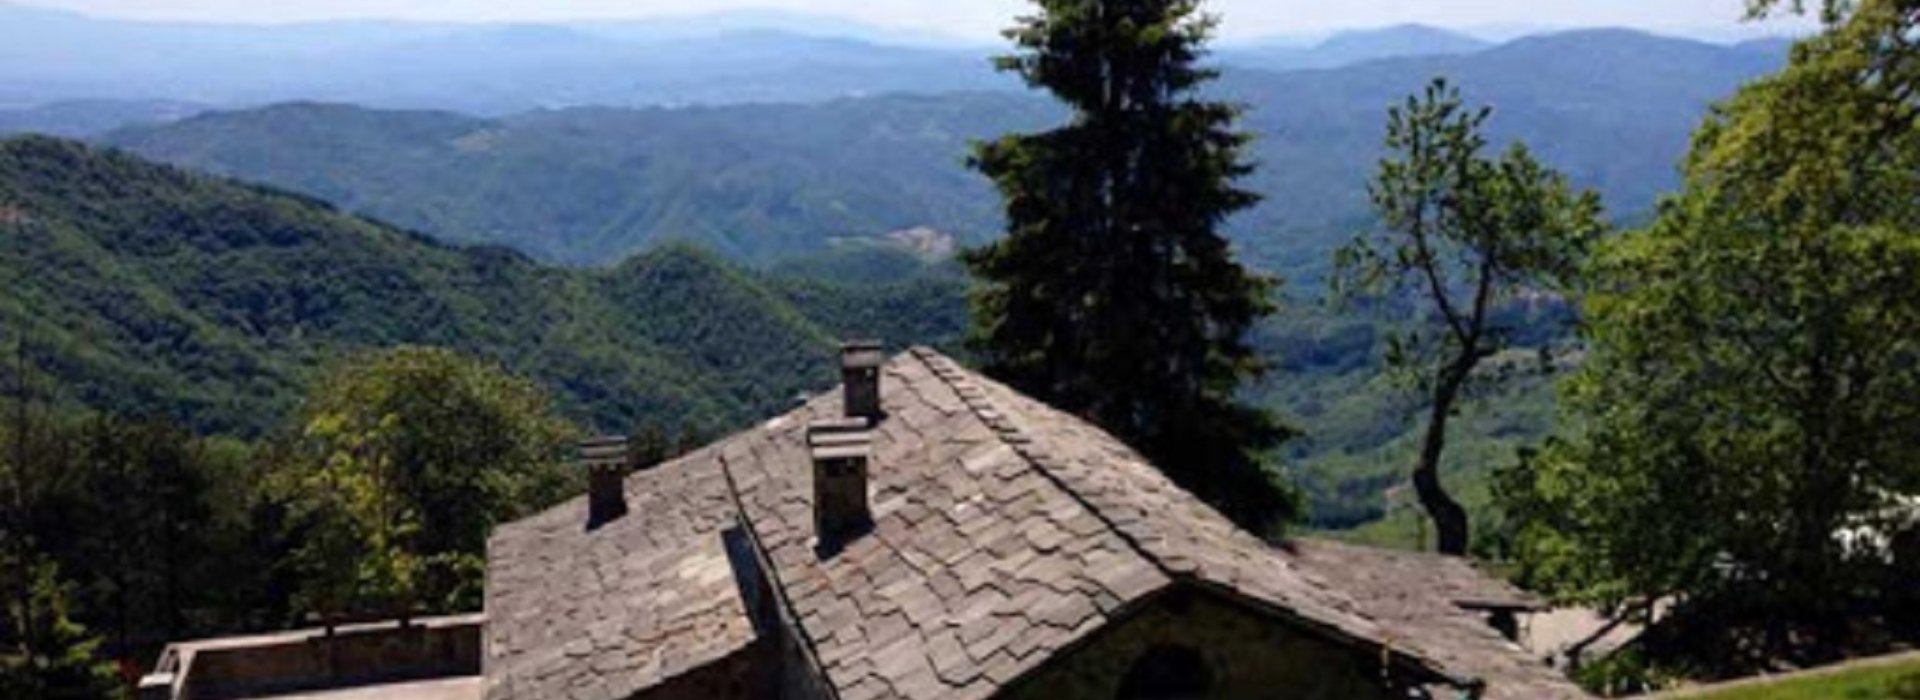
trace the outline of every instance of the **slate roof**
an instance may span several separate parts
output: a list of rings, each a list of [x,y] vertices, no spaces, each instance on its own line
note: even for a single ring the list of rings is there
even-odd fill
[[[1498,634],[1485,618],[1486,609],[1542,610],[1543,603],[1477,570],[1468,560],[1434,554],[1396,551],[1304,538],[1287,547],[1300,566],[1318,573],[1327,584],[1354,598],[1391,633],[1390,643],[1465,677],[1487,679],[1491,684],[1485,698],[1523,700],[1589,697],[1545,663],[1533,659],[1522,647]]]
[[[825,681],[842,698],[985,698],[1175,583],[1216,590],[1340,641],[1392,652],[1404,665],[1459,684],[1480,677],[1490,681],[1489,700],[1586,697],[1542,666],[1535,671],[1513,645],[1419,578],[1370,574],[1381,558],[1343,558],[1334,545],[1279,550],[1237,528],[1104,432],[963,369],[934,351],[917,348],[886,363],[881,381],[884,418],[875,430],[870,474],[874,530],[827,557],[815,549],[806,424],[842,414],[837,392],[699,452],[627,480],[630,516],[586,532],[584,499],[501,529],[490,544],[488,698],[624,698],[696,665],[745,650],[756,636],[729,576],[720,533],[737,522],[771,567],[767,574]],[[1462,586],[1485,578],[1449,569]]]
[[[587,500],[582,498],[497,530],[489,544],[485,608],[488,616],[484,670],[488,700],[516,698],[617,700],[748,648],[757,638],[734,580],[722,535],[737,522],[725,480],[708,453],[697,453],[628,478],[624,486],[630,513],[593,530],[586,530]]]

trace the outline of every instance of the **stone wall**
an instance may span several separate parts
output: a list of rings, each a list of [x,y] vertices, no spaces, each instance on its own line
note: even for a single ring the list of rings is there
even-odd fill
[[[178,700],[211,700],[409,680],[474,675],[480,673],[482,616],[422,620],[403,628],[396,624],[371,625],[340,629],[330,636],[323,631],[180,645],[184,666],[174,697]]]
[[[1147,664],[1165,662],[1169,649],[1204,662],[1207,698],[1283,698],[1287,700],[1390,700],[1395,697],[1383,679],[1379,661],[1238,604],[1201,591],[1182,589],[1163,594],[1124,621],[1097,633],[1083,644],[1008,690],[1005,697],[1027,700],[1114,700],[1121,697],[1128,678],[1151,653],[1158,659]]]

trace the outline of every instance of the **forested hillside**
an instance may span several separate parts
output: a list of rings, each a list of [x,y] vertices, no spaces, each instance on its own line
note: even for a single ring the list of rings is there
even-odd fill
[[[606,264],[672,239],[698,242],[736,259],[759,263],[828,249],[833,241],[925,225],[974,243],[996,234],[1000,226],[990,189],[964,166],[970,141],[1055,124],[1062,114],[1040,98],[1010,92],[937,96],[881,96],[814,104],[635,110],[585,109],[538,112],[500,119],[303,104],[207,115],[172,124],[123,130],[104,140],[154,158],[290,188],[451,240],[507,244],[543,259],[576,264]],[[1641,213],[1677,182],[1675,164],[1708,104],[1784,60],[1777,43],[1728,47],[1619,31],[1542,36],[1471,54],[1393,59],[1330,70],[1282,73],[1229,69],[1220,90],[1248,106],[1246,125],[1258,135],[1253,153],[1262,166],[1247,183],[1268,200],[1233,221],[1229,232],[1261,265],[1316,286],[1332,248],[1367,221],[1365,179],[1378,155],[1384,109],[1438,74],[1465,86],[1469,99],[1500,109],[1492,134],[1541,144],[1543,159],[1605,195],[1611,212]]]
[[[607,429],[663,417],[732,427],[831,379],[816,370],[835,337],[852,334],[951,344],[965,328],[964,279],[929,269],[875,240],[882,234],[923,225],[978,244],[999,228],[988,184],[964,167],[967,142],[1056,122],[1055,107],[1015,94],[855,98],[822,104],[638,110],[576,109],[488,119],[441,112],[392,112],[307,102],[122,131],[107,140],[152,157],[264,181],[460,243],[496,244],[598,269],[565,272],[503,249],[457,249],[352,218],[318,202],[32,140],[10,144],[6,189],[36,231],[6,252],[13,270],[55,263],[76,271],[21,286],[40,298],[34,350],[78,401],[188,414],[201,429],[255,431],[276,423],[302,378],[347,350],[406,342],[441,344],[496,359],[559,390],[571,413]],[[1276,370],[1253,396],[1306,432],[1278,455],[1311,497],[1315,523],[1340,528],[1378,520],[1414,451],[1416,394],[1379,370],[1388,334],[1406,322],[1390,309],[1327,309],[1317,302],[1332,248],[1366,223],[1365,185],[1385,107],[1433,72],[1447,72],[1499,112],[1489,126],[1496,138],[1526,138],[1580,183],[1600,187],[1615,215],[1635,216],[1672,182],[1672,165],[1705,104],[1778,61],[1780,46],[1719,47],[1623,32],[1593,32],[1527,40],[1470,55],[1399,59],[1328,71],[1229,74],[1223,89],[1248,97],[1262,166],[1250,182],[1270,200],[1229,227],[1252,262],[1289,278],[1286,310],[1256,332],[1256,347]],[[1502,365],[1518,375],[1466,412],[1446,470],[1470,504],[1485,502],[1485,475],[1552,427],[1551,379],[1518,357]],[[155,255],[120,242],[150,220],[185,222],[188,237],[220,241],[218,251]],[[259,227],[257,209],[315,221],[292,248],[231,243],[233,221]],[[1567,327],[1550,308],[1519,346],[1533,349]],[[142,181],[103,200],[75,182]],[[137,300],[138,308],[93,299],[109,293]],[[736,267],[723,258],[765,264],[768,273]],[[1645,71],[1596,71],[1626,60]],[[68,153],[72,166],[48,166],[51,153]]]
[[[602,265],[672,240],[696,242],[740,260],[757,261],[825,251],[830,239],[926,226],[980,240],[991,227],[993,200],[985,182],[963,168],[966,144],[1014,128],[1042,127],[1055,117],[1044,103],[1011,95],[985,93],[942,97],[888,97],[823,104],[639,110],[587,109],[531,113],[496,121],[438,112],[386,112],[339,105],[295,104],[194,118],[168,127],[122,131],[106,141],[161,160],[295,189],[454,241],[506,244],[547,260]]]
[[[823,280],[875,273],[875,265],[845,269],[873,237],[919,225],[937,229],[964,243],[982,243],[1001,228],[988,183],[964,167],[969,141],[1056,124],[1061,113],[1038,98],[1000,92],[939,96],[883,96],[815,104],[636,110],[584,109],[538,112],[499,119],[306,103],[208,115],[168,125],[124,130],[104,139],[148,156],[293,188],[454,241],[502,243],[546,260],[602,265],[670,241],[691,241],[730,257]],[[1314,524],[1342,528],[1376,522],[1390,510],[1384,491],[1402,482],[1417,450],[1418,391],[1380,370],[1389,335],[1406,324],[1402,309],[1328,309],[1319,302],[1333,249],[1370,221],[1365,183],[1379,154],[1384,110],[1437,74],[1450,75],[1471,100],[1497,109],[1488,131],[1497,140],[1524,139],[1580,186],[1599,189],[1614,217],[1639,221],[1676,181],[1676,164],[1707,105],[1781,63],[1781,43],[1720,46],[1621,31],[1596,31],[1537,37],[1471,53],[1400,58],[1334,69],[1283,73],[1230,69],[1219,89],[1246,102],[1260,167],[1247,182],[1268,199],[1227,227],[1247,261],[1287,278],[1285,310],[1255,333],[1257,348],[1275,370],[1252,396],[1305,432],[1276,455],[1310,497]],[[1499,365],[1514,378],[1485,387],[1456,424],[1444,471],[1475,512],[1487,501],[1486,476],[1553,428],[1553,377],[1522,351]],[[902,297],[940,314],[874,313],[886,304],[855,304],[866,323],[915,322],[884,335],[891,339],[952,338],[965,323],[958,282],[921,282],[948,294]],[[1544,308],[1516,345],[1530,351],[1567,331],[1564,309]],[[1410,535],[1417,509],[1407,508],[1385,525]],[[810,308],[835,305],[803,292]]]
[[[855,335],[957,348],[966,324],[965,281],[953,268],[880,246],[790,260],[765,273],[742,268],[696,248],[676,244],[598,271],[554,268],[501,248],[459,248],[339,212],[320,201],[141,161],[65,141],[32,137],[0,142],[0,266],[11,292],[0,299],[0,339],[9,349],[24,329],[35,389],[74,406],[172,418],[207,432],[257,435],[283,423],[305,383],[331,363],[355,351],[407,343],[440,345],[494,360],[555,390],[569,416],[591,428],[621,431],[641,424],[719,430],[736,427],[835,380],[825,368],[834,340]],[[1400,478],[1414,398],[1377,371],[1382,339],[1394,320],[1337,317],[1312,305],[1294,305],[1259,330],[1255,344],[1276,371],[1254,396],[1308,432],[1285,449],[1284,462],[1306,485],[1319,524],[1344,527],[1380,517],[1379,491]],[[1458,461],[1474,501],[1485,471],[1549,425],[1544,381],[1522,381],[1489,417],[1466,419]],[[4,363],[0,378],[12,387],[14,364]]]
[[[749,272],[692,248],[668,247],[611,268],[587,272],[550,268],[503,248],[456,248],[382,224],[346,215],[317,200],[162,166],[64,141],[30,136],[0,142],[0,271],[8,291],[0,300],[0,339],[10,349],[24,334],[32,386],[65,402],[129,414],[163,415],[207,431],[255,434],[283,421],[304,379],[350,352],[399,344],[439,345],[494,360],[556,389],[568,413],[593,428],[624,431],[640,420],[696,423],[711,429],[739,424],[835,379],[825,365],[837,337],[856,334],[906,335],[900,325],[952,321],[958,281],[943,279],[864,285],[838,285]],[[920,310],[921,298],[938,298],[937,310]]]

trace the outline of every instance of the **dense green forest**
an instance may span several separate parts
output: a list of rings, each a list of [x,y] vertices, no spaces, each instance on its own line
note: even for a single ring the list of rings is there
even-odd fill
[[[496,524],[539,511],[580,491],[583,478],[560,459],[580,431],[556,412],[550,391],[487,361],[436,348],[405,346],[356,353],[301,389],[302,406],[259,440],[198,436],[165,417],[130,418],[109,412],[76,412],[39,400],[30,390],[51,378],[20,371],[27,383],[9,387],[0,437],[0,587],[0,689],[8,698],[113,698],[132,678],[114,673],[143,668],[168,641],[314,625],[321,619],[471,611],[481,604],[486,536]],[[698,437],[687,432],[651,444],[658,460],[690,448]]]
[[[447,113],[378,111],[340,105],[300,104],[207,115],[172,124],[123,130],[102,139],[152,158],[275,184],[459,243],[499,243],[547,260],[617,266],[585,277],[614,278],[656,256],[612,264],[630,252],[687,242],[771,272],[726,271],[794,304],[815,327],[953,346],[965,326],[964,284],[949,268],[908,264],[885,246],[885,233],[926,225],[964,245],[981,243],[1000,228],[990,186],[963,166],[969,141],[1057,123],[1060,109],[1036,97],[1006,93],[851,98],[822,104],[662,109],[571,109],[489,119]],[[1247,183],[1268,200],[1226,227],[1244,260],[1283,279],[1281,312],[1255,329],[1254,346],[1277,371],[1248,392],[1303,433],[1271,457],[1306,492],[1311,524],[1382,542],[1411,544],[1420,531],[1418,510],[1388,496],[1417,454],[1420,392],[1381,366],[1390,337],[1415,325],[1416,310],[1392,305],[1334,307],[1322,302],[1332,251],[1370,220],[1364,182],[1380,149],[1384,108],[1438,72],[1456,76],[1471,100],[1500,108],[1487,128],[1497,143],[1519,138],[1540,146],[1540,158],[1604,194],[1610,213],[1638,222],[1659,194],[1675,186],[1675,165],[1705,105],[1780,64],[1784,46],[1770,42],[1723,47],[1614,30],[1536,37],[1471,55],[1416,57],[1295,74],[1229,69],[1217,90],[1247,104],[1258,168]],[[1538,348],[1566,337],[1571,318],[1564,303],[1547,300],[1507,309],[1520,336],[1495,370],[1508,379],[1475,387],[1443,459],[1449,483],[1489,533],[1487,476],[1553,425],[1555,364],[1537,361]],[[634,391],[587,380],[604,372],[543,348],[513,361],[607,421],[730,397],[711,388],[744,378],[723,372],[702,388],[659,390],[673,398],[635,405]],[[697,412],[718,425],[749,419],[748,403],[732,401]],[[591,291],[557,298],[583,309],[603,308],[604,296]],[[700,355],[708,350],[662,346],[658,357]],[[615,347],[612,333],[574,347]],[[1640,66],[1596,74],[1594,65]],[[550,282],[548,288],[579,289],[580,282]],[[556,270],[528,276],[572,279]],[[789,383],[763,400],[805,385]],[[623,386],[659,386],[643,378]]]
[[[256,436],[272,430],[296,405],[299,389],[327,364],[358,350],[407,343],[441,345],[500,362],[554,389],[564,413],[588,429],[618,430],[656,421],[713,432],[745,424],[835,380],[825,365],[835,339],[860,334],[963,351],[966,282],[956,267],[881,245],[789,259],[764,272],[745,269],[693,248],[673,245],[600,271],[551,268],[501,248],[459,248],[345,214],[310,198],[183,171],[64,141],[25,137],[0,144],[0,197],[10,213],[0,264],[13,284],[0,334],[10,348],[24,335],[39,390],[63,405],[173,418],[202,433]],[[1378,520],[1385,512],[1384,490],[1403,479],[1418,397],[1379,368],[1385,337],[1409,318],[1406,310],[1376,309],[1363,314],[1292,300],[1255,332],[1254,345],[1277,370],[1250,394],[1304,432],[1273,457],[1304,487],[1315,525],[1344,529]],[[1515,381],[1489,390],[1501,396],[1471,410],[1448,462],[1470,505],[1485,504],[1484,475],[1550,426],[1550,387],[1522,360]],[[1549,307],[1513,310],[1532,333],[1517,341],[1535,347],[1565,330],[1564,310]],[[1411,520],[1400,519],[1377,535],[1404,543]]]
[[[552,471],[567,441],[590,432],[636,433],[659,459],[782,408],[799,392],[820,390],[838,379],[831,362],[838,338],[868,335],[954,345],[965,317],[959,273],[914,252],[880,247],[791,262],[781,270],[750,271],[696,248],[672,245],[600,271],[551,268],[501,248],[459,248],[336,210],[311,198],[195,173],[64,140],[29,136],[0,142],[0,346],[8,348],[0,375],[7,405],[0,460],[0,556],[8,631],[26,630],[27,664],[53,663],[74,691],[106,677],[94,657],[145,663],[167,639],[302,625],[310,614],[472,609],[477,603],[483,536],[494,524],[578,492],[578,474]],[[353,498],[365,482],[418,500],[402,518]],[[0,690],[41,697],[43,688],[6,684],[49,677],[8,673],[16,659],[0,656]],[[377,432],[395,443],[382,448],[363,442]]]
[[[317,200],[188,172],[54,139],[32,137],[0,142],[1,269],[8,281],[1,335],[9,348],[24,339],[31,367],[56,381],[42,383],[61,403],[176,418],[201,431],[254,436],[272,426],[292,408],[296,391],[315,369],[352,351],[408,343],[442,346],[498,361],[556,389],[567,413],[586,426],[623,430],[643,418],[731,427],[785,404],[795,393],[832,382],[826,363],[836,338],[863,334],[944,343],[943,328],[960,328],[959,280],[949,275],[851,284],[747,271],[698,250],[674,245],[595,272],[549,268],[502,248],[453,248],[416,234],[346,215]]]
[[[11,213],[0,263],[12,285],[0,334],[10,348],[24,334],[40,390],[64,405],[172,418],[204,433],[256,436],[271,430],[295,407],[299,388],[330,362],[361,349],[408,343],[441,345],[499,361],[553,389],[565,413],[588,429],[618,430],[653,421],[719,432],[768,414],[798,392],[819,389],[835,379],[824,367],[834,339],[860,334],[963,351],[966,282],[956,267],[880,245],[788,259],[766,271],[750,271],[688,246],[670,246],[601,271],[549,268],[505,249],[455,247],[343,214],[313,199],[152,164],[68,142],[24,137],[0,145],[0,195]],[[1276,371],[1249,395],[1304,433],[1273,456],[1304,488],[1316,526],[1345,529],[1379,520],[1387,509],[1383,491],[1404,479],[1418,397],[1379,368],[1386,337],[1410,316],[1406,309],[1346,310],[1287,300],[1278,316],[1255,329],[1254,345]],[[1448,465],[1471,507],[1485,504],[1484,477],[1551,425],[1550,384],[1521,356],[1512,381],[1486,390],[1498,397],[1471,407]],[[1566,329],[1563,307],[1515,309],[1526,347],[1548,342]],[[1408,511],[1370,535],[1409,542],[1412,520]]]

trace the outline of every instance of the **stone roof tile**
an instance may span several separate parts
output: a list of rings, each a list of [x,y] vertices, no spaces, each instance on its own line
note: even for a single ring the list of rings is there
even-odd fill
[[[843,698],[983,698],[1026,675],[1138,603],[1181,581],[1234,594],[1284,619],[1355,644],[1388,651],[1408,665],[1460,683],[1479,677],[1492,683],[1490,698],[1581,697],[1576,689],[1509,648],[1488,628],[1473,629],[1446,594],[1406,603],[1408,594],[1366,574],[1374,560],[1311,549],[1280,550],[1232,525],[1106,433],[976,375],[931,350],[915,349],[883,366],[881,400],[886,416],[874,429],[869,485],[874,521],[871,532],[828,554],[817,548],[813,533],[811,471],[805,425],[842,414],[839,395],[822,395],[784,416],[626,482],[632,515],[586,533],[584,499],[501,529],[491,544],[488,602],[490,619],[489,700],[572,696],[579,689],[626,698],[685,669],[739,652],[756,639],[728,567],[722,532],[735,525],[748,530],[819,674]],[[1453,571],[1460,591],[1477,586],[1474,576]]]
[[[579,498],[531,518],[498,528],[489,543],[486,607],[489,615],[485,663],[488,700],[523,698],[621,698],[746,649],[756,638],[733,575],[722,533],[737,524],[723,475],[707,451],[631,476],[625,483],[629,515],[587,531],[587,500]]]
[[[1146,581],[1132,579],[1140,569],[1089,556],[1069,573],[1043,568],[1034,572],[1037,579],[1056,580],[1067,574],[1091,579],[1112,595],[1095,603],[1104,612],[1165,586],[1164,576],[1190,579],[1263,604],[1273,612],[1332,635],[1375,646],[1461,683],[1485,681],[1489,700],[1583,698],[1587,695],[1546,666],[1533,661],[1462,605],[1526,606],[1530,600],[1459,560],[1367,550],[1350,555],[1336,545],[1313,543],[1295,549],[1277,548],[1248,533],[1176,485],[1135,452],[1096,427],[965,370],[950,359],[922,349],[914,355],[957,389],[956,394],[1017,453],[1086,508],[1078,513],[1063,512],[1046,521],[1075,536],[1108,528],[1160,569]],[[1029,525],[1029,545],[1053,544],[1050,530]],[[1055,623],[1070,623],[1080,611],[1055,611]]]
[[[915,354],[888,363],[883,374],[882,404],[888,415],[875,429],[876,451],[869,478],[876,505],[874,531],[830,557],[817,553],[810,526],[795,527],[780,506],[788,502],[811,506],[811,462],[804,446],[804,425],[840,413],[839,397],[827,394],[749,438],[754,449],[724,454],[725,467],[740,487],[744,519],[767,549],[792,554],[773,558],[787,596],[833,687],[872,694],[879,683],[901,698],[983,696],[999,686],[986,671],[1019,675],[1044,660],[1035,650],[1062,648],[1085,636],[1112,608],[1110,599],[1073,584],[1082,552],[1095,548],[1111,553],[1104,561],[1143,595],[1171,581],[1109,530],[1084,530],[1095,515],[1038,473],[970,409],[955,387]],[[828,611],[844,609],[850,600],[887,613],[878,633],[855,637],[834,633]],[[840,575],[855,568],[877,572],[878,586]],[[873,664],[856,669],[831,663],[842,657],[873,658]],[[1078,522],[1085,534],[1077,537],[1053,521]],[[826,580],[821,590],[805,590],[793,582]]]

